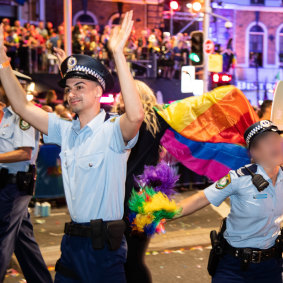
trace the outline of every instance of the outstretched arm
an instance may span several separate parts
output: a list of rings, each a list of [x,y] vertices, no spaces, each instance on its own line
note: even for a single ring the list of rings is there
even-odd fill
[[[5,67],[0,69],[0,79],[6,94],[15,112],[34,127],[43,133],[48,135],[48,114],[44,111],[30,102],[27,101],[26,94],[16,77],[13,73],[11,66],[6,62],[9,62],[9,58],[7,56],[5,51],[4,44],[3,23],[0,26],[0,64]]]
[[[204,192],[202,191],[197,193],[192,196],[185,199],[178,204],[178,205],[182,207],[182,212],[181,216],[185,216],[193,213],[201,209],[210,204]]]
[[[109,49],[112,51],[114,60],[116,65],[118,75],[121,88],[121,91],[125,106],[125,114],[123,114],[120,121],[120,125],[123,137],[125,142],[127,142],[133,138],[134,138],[137,133],[144,118],[143,106],[140,100],[139,95],[136,88],[134,80],[131,74],[123,52],[124,48],[132,29],[133,23],[132,19],[133,13],[132,11],[126,13],[123,21],[121,26],[116,26],[112,31],[108,44]]]

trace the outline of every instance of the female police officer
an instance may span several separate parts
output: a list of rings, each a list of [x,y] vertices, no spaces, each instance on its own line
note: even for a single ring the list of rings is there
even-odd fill
[[[281,167],[283,155],[281,133],[276,126],[267,120],[263,120],[254,124],[247,129],[244,136],[252,158],[254,163],[246,166],[235,171],[231,171],[227,175],[211,186],[193,196],[183,200],[180,204],[183,208],[182,215],[188,215],[210,204],[210,203],[218,207],[226,198],[230,197],[231,205],[231,210],[226,221],[226,228],[223,235],[224,237],[221,246],[223,250],[220,259],[213,276],[212,282],[218,283],[243,282],[268,282],[277,283],[282,282],[281,273],[281,250],[275,244],[280,231],[280,224],[283,214],[283,173]]]

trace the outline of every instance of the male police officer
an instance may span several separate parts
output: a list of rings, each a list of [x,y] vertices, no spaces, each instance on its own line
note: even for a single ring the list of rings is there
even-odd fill
[[[249,282],[282,283],[281,261],[282,253],[280,229],[283,213],[283,172],[280,166],[282,164],[283,156],[281,132],[273,123],[268,120],[264,120],[256,123],[247,129],[244,136],[252,158],[255,163],[233,171],[203,191],[181,202],[183,209],[183,215],[190,214],[210,204],[218,206],[229,196],[231,201],[231,211],[227,218],[223,233],[216,240],[221,241],[217,245],[218,250],[214,250],[219,258],[213,257],[210,268],[210,272],[213,277],[212,282],[222,283],[239,282]]]
[[[123,53],[124,47],[132,29],[132,12],[128,12],[125,16],[121,27],[116,26],[113,31],[108,43],[115,61],[126,111],[121,117],[107,119],[105,112],[100,110],[100,98],[103,92],[108,91],[113,86],[113,80],[107,69],[98,61],[88,56],[82,55],[74,55],[67,58],[62,64],[61,68],[63,75],[60,85],[64,86],[71,108],[77,114],[78,119],[70,122],[59,119],[53,114],[49,114],[28,103],[23,92],[18,86],[9,67],[5,67],[7,58],[3,48],[3,35],[0,29],[0,62],[4,68],[0,69],[0,77],[9,98],[16,112],[46,135],[46,141],[61,145],[62,171],[66,198],[72,221],[66,224],[61,248],[62,254],[57,266],[56,282],[125,282],[124,265],[126,257],[126,243],[123,235],[125,226],[122,220],[123,214],[124,191],[128,150],[135,144],[139,128],[143,120],[143,109],[132,77]]]
[[[28,207],[29,202],[33,193],[34,183],[34,166],[31,161],[36,159],[37,154],[38,140],[34,129],[26,122],[14,113],[5,94],[4,90],[1,85],[0,90],[0,101],[6,105],[2,111],[3,115],[0,125],[0,281],[3,281],[8,266],[14,251],[27,282],[52,282],[52,279],[43,260],[40,250],[34,238],[32,225],[29,218]],[[25,76],[18,74],[20,80],[26,80]]]

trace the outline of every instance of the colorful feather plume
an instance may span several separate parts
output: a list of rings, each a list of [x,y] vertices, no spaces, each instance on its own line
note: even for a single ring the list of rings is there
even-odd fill
[[[174,194],[174,192],[173,188],[174,188],[177,181],[178,181],[179,177],[176,173],[175,169],[167,165],[166,162],[162,161],[156,166],[145,166],[144,173],[136,178],[135,177],[137,184],[141,187],[153,187],[156,192],[161,192],[169,196],[173,194]]]
[[[129,203],[129,207],[131,211],[129,218],[133,231],[143,232],[149,236],[155,233],[160,233],[165,231],[164,228],[165,219],[171,219],[182,211],[177,206],[174,200],[170,200],[168,196],[172,196],[174,186],[178,179],[175,170],[169,166],[164,161],[155,167],[153,166],[146,166],[144,173],[137,178],[137,181],[141,188],[140,192],[133,191]]]

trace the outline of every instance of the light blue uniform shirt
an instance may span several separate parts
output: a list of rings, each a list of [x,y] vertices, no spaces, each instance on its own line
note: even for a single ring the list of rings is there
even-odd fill
[[[21,118],[13,111],[11,107],[5,107],[4,110],[4,115],[0,124],[0,154],[10,152],[18,149],[22,147],[30,147],[34,149],[32,154],[33,158],[37,151],[35,137],[35,131],[33,127],[29,127],[28,129],[24,130],[20,129],[20,124]],[[0,168],[5,168],[9,169],[9,173],[15,174],[19,171],[28,171],[28,168],[31,161],[23,161],[12,163],[0,163]]]
[[[49,114],[48,136],[44,136],[45,143],[53,143],[61,146],[61,154],[60,152],[63,180],[66,199],[72,220],[79,223],[88,222],[93,219],[114,220],[119,220],[123,218],[126,171],[129,149],[133,147],[137,141],[138,135],[125,146],[120,127],[120,117],[110,119],[105,122],[106,113],[103,109],[94,119],[87,124],[84,128],[80,129],[80,123],[78,119],[71,122],[60,119],[54,114]]]
[[[227,227],[224,236],[230,245],[236,248],[242,248],[246,247],[263,249],[267,249],[273,246],[280,231],[280,226],[283,214],[283,172],[280,168],[275,187],[272,182],[262,167],[258,165],[257,169],[257,173],[262,175],[270,184],[264,191],[260,192],[256,188],[252,183],[251,175],[238,176],[236,171],[230,171],[231,183],[222,189],[217,189],[217,182],[204,190],[204,192],[209,202],[218,207],[227,197],[230,197],[231,203],[231,210],[227,218]]]

